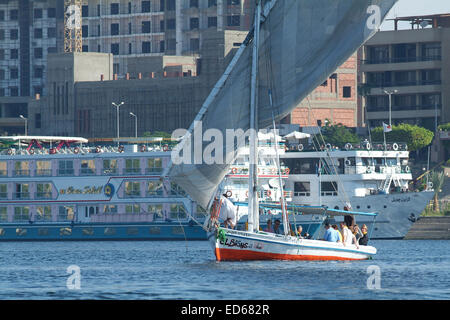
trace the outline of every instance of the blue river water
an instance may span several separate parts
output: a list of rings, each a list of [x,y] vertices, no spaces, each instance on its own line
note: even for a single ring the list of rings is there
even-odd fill
[[[8,242],[0,243],[0,299],[117,299],[128,300],[142,299],[151,300],[158,299],[221,300],[226,299],[299,300],[320,299],[335,300],[368,299],[372,300],[419,299],[450,299],[450,241],[433,241],[380,240],[371,242],[378,250],[378,254],[372,260],[352,262],[267,261],[245,262],[216,262],[207,241],[149,242]]]

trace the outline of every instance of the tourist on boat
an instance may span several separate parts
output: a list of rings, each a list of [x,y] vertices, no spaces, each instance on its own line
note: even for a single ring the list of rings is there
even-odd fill
[[[359,240],[363,235],[363,234],[360,229],[358,225],[356,224],[354,225],[352,230],[354,235],[355,235],[357,241],[359,242]]]
[[[325,228],[326,230],[324,235],[324,239],[325,241],[334,242],[338,242],[339,240],[339,236],[337,232],[333,229],[329,223],[326,223]]]
[[[276,219],[274,225],[273,233],[282,235],[283,233],[280,227],[281,223],[282,222],[278,219]]]
[[[368,237],[368,229],[366,225],[364,223],[361,228],[361,231],[363,235],[359,240],[359,245],[367,245],[368,243],[369,238]]]
[[[272,224],[272,220],[270,219],[268,219],[267,222],[267,227],[263,230],[266,232],[273,233],[274,231]]]
[[[333,224],[332,227],[338,234],[339,239],[340,240],[336,241],[342,243],[342,235],[340,231],[339,230],[338,226],[335,224]]]
[[[355,244],[357,248],[358,250],[359,248],[359,246],[357,240],[356,242],[356,238],[352,232],[347,226],[346,223],[343,222],[339,225],[341,225],[342,234],[343,238],[343,242],[344,246]]]
[[[237,210],[235,205],[229,200],[227,195],[225,194],[224,193],[220,199],[220,206],[219,219],[223,221],[225,229],[226,228],[234,229],[237,221]]]

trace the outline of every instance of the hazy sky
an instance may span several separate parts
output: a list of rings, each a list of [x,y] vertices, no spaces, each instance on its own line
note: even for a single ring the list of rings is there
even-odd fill
[[[386,19],[397,17],[405,16],[422,15],[426,15],[442,13],[450,13],[450,0],[399,0],[393,8],[389,14]],[[387,21],[382,25],[382,30],[391,29],[392,31],[394,23],[391,21]],[[408,27],[408,24],[402,23],[401,28]]]

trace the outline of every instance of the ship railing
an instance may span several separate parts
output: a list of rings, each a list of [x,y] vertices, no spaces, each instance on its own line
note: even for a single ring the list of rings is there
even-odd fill
[[[359,151],[363,150],[370,151],[408,151],[408,147],[406,143],[401,142],[397,143],[387,143],[386,145],[382,142],[375,142],[371,144],[366,142],[357,144],[347,143],[342,146],[335,146],[330,144],[322,145],[318,147],[312,144],[288,143],[286,145],[286,152],[306,152],[329,151],[349,151],[354,150]]]
[[[30,174],[30,170],[28,169],[23,169],[19,170],[15,170],[13,171],[13,175],[17,177],[20,176],[29,176]]]
[[[30,192],[14,192],[13,195],[13,199],[17,200],[24,199],[30,199]]]
[[[36,192],[35,195],[35,199],[50,199],[54,198],[52,196],[52,192]]]
[[[294,192],[294,196],[297,197],[308,197],[312,194],[309,192]]]
[[[51,176],[52,174],[52,170],[50,169],[36,169],[35,173],[37,177],[38,176]]]
[[[229,174],[234,175],[247,175],[249,171],[248,166],[242,165],[232,165],[230,169]],[[278,171],[277,167],[274,166],[270,167],[260,167],[262,166],[258,167],[258,174],[261,175],[278,175]],[[285,166],[281,166],[281,171],[282,175],[286,175],[289,174],[289,170]]]
[[[96,174],[95,169],[89,168],[81,168],[80,171],[80,175],[87,176],[91,175],[95,175]]]
[[[137,175],[141,174],[141,168],[125,168],[124,171],[125,174],[133,175]]]
[[[58,169],[58,175],[63,176],[70,175],[74,175],[74,169]]]
[[[161,174],[161,173],[163,169],[162,167],[153,167],[151,168],[147,168],[145,169],[145,173],[148,174],[152,175],[153,174],[157,174],[157,175]]]

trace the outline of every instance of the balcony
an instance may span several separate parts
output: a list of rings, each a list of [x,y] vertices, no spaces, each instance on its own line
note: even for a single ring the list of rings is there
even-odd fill
[[[367,64],[382,64],[403,63],[417,62],[438,61],[442,61],[442,56],[438,55],[440,56],[436,56],[414,57],[393,57],[391,58],[377,59],[361,60],[362,64],[366,65]]]
[[[408,111],[429,110],[434,110],[436,109],[441,110],[442,105],[440,104],[436,104],[438,105],[421,105],[401,106],[397,106],[393,105],[391,109],[392,112],[403,111]],[[366,106],[367,112],[388,112],[389,110],[389,106],[384,105],[382,106]]]

